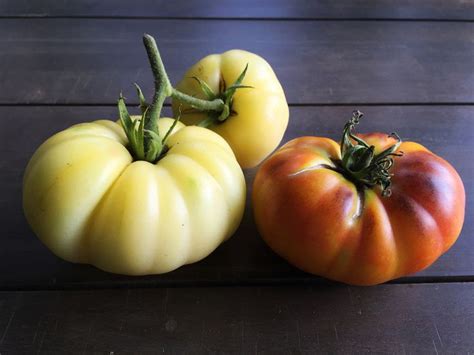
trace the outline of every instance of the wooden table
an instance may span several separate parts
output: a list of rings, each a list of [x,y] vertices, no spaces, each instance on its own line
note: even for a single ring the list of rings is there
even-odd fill
[[[472,217],[474,192],[474,2],[461,0],[399,1],[392,0],[290,1],[283,0],[201,1],[104,1],[0,0],[0,223],[2,227],[0,255],[0,353],[162,352],[167,353],[336,353],[357,352],[408,353],[474,353],[474,221]],[[466,220],[458,243],[427,270],[377,287],[348,287],[300,272],[272,253],[259,237],[247,202],[247,212],[237,233],[205,260],[161,276],[127,277],[109,274],[88,266],[71,264],[54,257],[30,231],[21,209],[21,180],[26,163],[39,144],[52,134],[77,122],[117,117],[116,102],[120,90],[136,105],[132,82],[139,82],[147,94],[152,92],[152,79],[140,37],[145,31],[157,37],[171,81],[176,82],[188,66],[207,54],[238,47],[258,53],[272,64],[285,89],[290,108],[290,124],[283,141],[310,134],[339,138],[342,126],[356,107],[366,113],[363,130],[397,131],[405,139],[418,141],[451,162],[463,178],[467,194]],[[250,191],[255,169],[245,172]]]

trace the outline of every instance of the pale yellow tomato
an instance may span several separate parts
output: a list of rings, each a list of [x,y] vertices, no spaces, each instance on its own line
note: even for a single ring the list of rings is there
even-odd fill
[[[213,54],[202,59],[190,68],[175,88],[182,92],[203,99],[207,98],[202,91],[198,82],[192,77],[197,77],[208,85],[217,96],[233,84],[248,64],[247,72],[241,84],[253,87],[237,89],[233,97],[231,108],[231,115],[223,122],[213,124],[208,127],[223,137],[231,146],[240,164],[244,168],[256,166],[272,152],[280,143],[288,124],[289,112],[288,106],[283,89],[272,68],[264,59],[257,55],[243,50],[231,50],[221,54]],[[187,125],[196,124],[206,118],[206,113],[190,111],[188,106],[173,98],[173,113],[176,118],[181,110],[181,120]]]
[[[245,203],[245,182],[243,174],[229,145],[220,136],[205,128],[177,125],[167,141],[168,150],[164,157],[154,164],[144,161],[134,161],[127,148],[127,139],[121,126],[113,121],[100,120],[94,122],[75,125],[51,137],[38,148],[29,163],[24,176],[23,201],[25,215],[33,230],[46,246],[61,258],[78,263],[88,263],[106,271],[123,274],[136,275],[163,273],[204,258],[235,231],[242,217]],[[165,133],[172,123],[172,119],[159,119],[159,131]]]

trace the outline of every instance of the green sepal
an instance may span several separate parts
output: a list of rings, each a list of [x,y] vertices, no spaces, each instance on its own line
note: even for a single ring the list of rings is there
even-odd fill
[[[137,159],[144,159],[144,125],[146,109],[145,111],[140,119],[136,120],[132,120],[130,115],[125,104],[124,98],[121,93],[118,102],[118,107],[119,115],[121,123],[130,145],[131,150],[134,154]]]
[[[149,104],[147,103],[143,93],[140,87],[137,83],[134,83],[134,85],[136,89],[139,100],[139,105],[142,115],[145,113],[149,106]]]
[[[247,63],[244,69],[234,83],[225,90],[223,94],[224,98],[224,102],[228,105],[230,105],[232,98],[235,93],[236,90],[240,88],[252,88],[254,87],[243,85],[241,85],[244,79],[248,69],[248,63]]]
[[[251,89],[255,88],[253,86],[245,85],[236,85],[234,84],[230,86],[227,90],[234,90],[234,93],[236,89],[247,88],[253,88]]]
[[[200,86],[201,89],[203,93],[204,93],[208,100],[214,100],[216,97],[216,95],[206,82],[202,80],[198,77],[195,76],[191,78],[195,80],[196,80]]]
[[[366,149],[364,147],[360,146],[350,146],[350,147],[346,149],[345,153],[342,158],[343,165],[347,167],[348,169],[352,171],[356,171],[358,170],[355,166],[360,158],[364,153]]]
[[[234,83],[230,87],[226,88],[222,96],[225,105],[222,111],[218,117],[217,116],[217,121],[223,122],[230,116],[233,97],[237,89],[246,88],[253,88],[252,86],[242,85],[244,79],[248,69],[248,62],[244,69]]]
[[[228,91],[232,91],[235,92],[235,88],[232,87],[239,86],[242,84],[243,80],[244,79],[248,69],[248,63],[247,63],[244,69],[236,80],[230,87],[226,89],[226,94]]]
[[[162,140],[162,145],[165,146],[166,142],[167,139],[179,121],[181,117],[181,106],[179,106],[179,110],[178,117],[175,118],[173,123],[166,133]]]
[[[143,151],[140,148],[140,141],[137,136],[136,131],[136,123],[132,120],[128,111],[125,104],[124,98],[121,93],[118,102],[118,106],[119,116],[125,133],[127,137],[132,151],[138,156]]]
[[[398,149],[401,144],[401,138],[396,133],[392,133],[388,136],[394,138],[398,141],[395,144],[387,148],[376,156],[376,161],[380,161],[387,157],[391,155],[396,156],[401,156],[404,154],[402,153],[395,153]]]
[[[370,166],[374,157],[374,151],[375,147],[371,145],[368,149],[364,147],[362,147],[362,149],[357,150],[356,154],[354,156],[357,165],[355,167],[354,171],[359,171],[365,169],[369,166]]]
[[[131,131],[133,127],[133,123],[126,107],[122,93],[121,92],[118,101],[118,106],[119,116],[123,127],[126,134]]]

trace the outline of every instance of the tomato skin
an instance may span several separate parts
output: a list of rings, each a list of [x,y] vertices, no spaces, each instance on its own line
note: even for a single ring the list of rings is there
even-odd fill
[[[166,142],[170,149],[163,158],[154,164],[144,161],[134,161],[126,147],[128,141],[120,124],[105,119],[76,125],[54,135],[41,145],[31,159],[25,172],[23,186],[23,206],[26,218],[37,236],[55,255],[72,262],[87,263],[109,272],[132,275],[158,274],[174,270],[182,265],[198,261],[213,251],[218,245],[231,236],[240,223],[245,205],[245,179],[230,147],[221,137],[209,130],[199,127],[186,127],[179,122]],[[158,122],[159,132],[167,132],[174,120],[162,117]]]
[[[379,189],[357,189],[355,184],[338,172],[318,165],[336,168],[334,161],[341,160],[339,144],[328,138],[312,137],[301,137],[288,142],[262,164],[254,180],[252,198],[255,219],[260,233],[267,244],[278,254],[295,266],[310,273],[354,285],[373,285],[420,271],[430,265],[453,245],[460,233],[464,219],[465,193],[461,178],[450,164],[417,143],[403,142],[398,150],[404,152],[403,157],[395,157],[395,163],[391,171],[392,177],[391,197],[382,197]],[[394,139],[379,133],[358,135],[371,145],[375,145],[377,153],[394,143]]]
[[[208,127],[223,137],[232,148],[240,165],[244,168],[250,168],[256,166],[272,152],[280,143],[288,124],[289,110],[283,89],[272,68],[264,59],[257,55],[243,50],[232,50],[219,54],[214,54],[207,56],[199,61],[190,68],[176,87],[179,91],[202,99],[206,98],[194,77],[197,77],[207,83],[214,93],[219,93],[220,89],[224,83],[228,87],[237,79],[248,63],[248,69],[242,84],[253,88],[237,89],[233,97],[232,111],[235,111],[224,123],[214,124]],[[186,112],[190,107],[173,98],[173,113],[176,118],[181,113],[181,121],[187,125],[194,125],[206,118],[206,113],[190,113]]]

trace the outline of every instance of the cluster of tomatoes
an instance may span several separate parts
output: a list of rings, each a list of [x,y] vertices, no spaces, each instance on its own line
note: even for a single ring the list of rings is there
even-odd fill
[[[133,275],[164,273],[206,257],[221,243],[232,235],[240,223],[245,208],[246,188],[242,168],[259,167],[253,184],[252,203],[256,224],[263,239],[277,253],[302,270],[343,282],[360,285],[376,284],[424,269],[452,246],[460,233],[464,217],[465,195],[461,178],[450,164],[419,144],[412,142],[401,142],[398,136],[376,133],[356,136],[353,132],[362,115],[357,111],[346,125],[340,143],[321,137],[300,137],[289,142],[270,155],[281,142],[288,123],[289,111],[283,89],[270,65],[260,56],[241,50],[232,50],[219,55],[209,55],[190,68],[176,88],[168,87],[167,96],[173,97],[173,113],[180,119],[160,118],[155,126],[147,121],[154,106],[146,103],[139,89],[143,113],[141,117],[130,116],[121,105],[121,121],[102,120],[75,125],[54,135],[41,145],[30,160],[24,176],[23,203],[27,220],[38,237],[57,255],[72,262],[87,263],[110,272]]]

